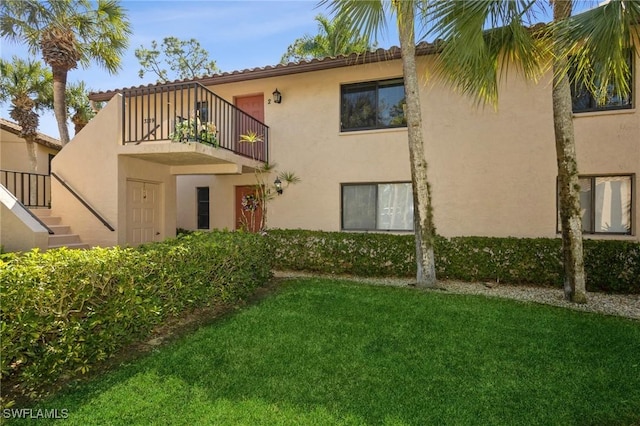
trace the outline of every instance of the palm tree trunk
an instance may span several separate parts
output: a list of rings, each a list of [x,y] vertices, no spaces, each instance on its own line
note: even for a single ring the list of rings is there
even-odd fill
[[[417,285],[424,287],[434,287],[436,283],[435,262],[433,244],[433,236],[434,232],[430,186],[427,179],[427,163],[425,158],[421,111],[415,56],[414,15],[414,7],[413,2],[394,0],[397,12],[406,101],[406,114],[408,130],[408,141],[410,157],[414,208],[414,222],[416,245],[417,277]]]
[[[30,166],[30,173],[37,173],[37,162],[36,143],[32,137],[26,135],[25,139],[26,145]],[[29,203],[31,207],[37,205],[37,194],[36,190],[37,186],[37,176],[30,174],[29,177]]]
[[[53,82],[54,114],[57,122],[60,135],[60,139],[62,146],[66,145],[70,139],[67,124],[66,102],[65,95],[67,76],[67,70],[61,67],[52,66]]]
[[[37,161],[36,144],[34,140],[30,138],[26,137],[25,139],[27,152],[30,166],[30,172],[33,173],[37,172]]]
[[[564,293],[566,299],[578,303],[586,303],[586,291],[584,267],[582,232],[579,192],[579,182],[574,131],[570,83],[565,71],[559,74],[558,70],[566,70],[566,59],[561,55],[556,55],[554,62],[554,77],[552,93],[556,152],[557,156],[560,218],[562,237],[562,248],[564,267]],[[554,20],[557,21],[568,18],[571,14],[572,6],[571,1],[557,0],[553,2]]]

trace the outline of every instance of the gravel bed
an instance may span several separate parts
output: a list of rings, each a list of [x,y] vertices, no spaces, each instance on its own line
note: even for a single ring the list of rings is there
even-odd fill
[[[444,291],[459,294],[471,294],[507,298],[527,302],[546,304],[582,311],[625,317],[633,319],[640,320],[640,295],[624,295],[587,292],[587,304],[577,304],[565,301],[562,289],[519,285],[498,284],[493,282],[485,282],[438,281],[438,288],[430,291]],[[277,271],[273,273],[276,278],[323,277],[337,279],[346,279],[366,283],[380,285],[389,285],[401,287],[415,287],[415,280],[399,278],[369,278],[350,276],[323,275],[289,271]]]

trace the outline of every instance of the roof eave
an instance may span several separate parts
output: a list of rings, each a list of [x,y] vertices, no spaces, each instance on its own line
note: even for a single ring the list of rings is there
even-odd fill
[[[401,48],[393,47],[389,49],[379,49],[375,51],[358,54],[343,55],[333,58],[314,59],[297,63],[281,64],[259,68],[223,73],[201,78],[182,80],[183,83],[197,82],[205,86],[209,86],[289,75],[352,66],[401,59]],[[144,86],[131,87],[104,92],[90,93],[89,99],[95,101],[108,101],[118,93],[135,88],[161,86],[169,83],[158,83]],[[428,43],[421,43],[416,46],[416,55],[421,56],[436,53],[437,49],[436,45]],[[176,83],[181,81],[173,81]]]
[[[61,150],[62,146],[60,142],[53,138],[49,136],[42,133],[38,132],[36,137],[35,142],[46,147],[57,150]],[[0,119],[0,128],[5,130],[15,135],[20,137],[20,127],[18,124],[4,119]]]

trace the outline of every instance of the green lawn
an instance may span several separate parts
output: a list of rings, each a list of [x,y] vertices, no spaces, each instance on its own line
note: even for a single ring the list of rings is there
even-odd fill
[[[323,425],[332,424],[449,424],[604,425],[640,423],[640,322],[500,299],[366,285],[327,279],[298,279],[285,282],[276,293],[164,347],[139,360],[58,396],[40,408],[69,410],[68,425],[259,424]]]

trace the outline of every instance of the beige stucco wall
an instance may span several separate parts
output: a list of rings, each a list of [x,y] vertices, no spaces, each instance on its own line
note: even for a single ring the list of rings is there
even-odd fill
[[[43,252],[48,246],[48,231],[37,221],[33,218],[25,208],[20,205],[12,194],[3,187],[0,187],[0,246],[7,252],[27,251],[33,248],[38,248]]]
[[[196,175],[194,176],[178,176],[176,186],[177,190],[176,195],[176,211],[177,227],[180,228],[195,230],[197,227],[196,207],[197,209],[196,190],[197,187],[210,187],[210,216],[214,210],[218,210],[220,206],[214,206],[215,199],[212,193],[214,189],[214,184],[210,176],[204,175]]]
[[[31,167],[24,139],[4,129],[0,129],[0,169],[6,170],[27,172],[31,171]],[[56,155],[59,151],[36,143],[37,173],[46,174],[49,172],[49,154]]]
[[[95,209],[109,224],[118,230],[117,148],[121,132],[121,120],[119,96],[115,96],[88,125],[65,146],[52,162],[52,171],[61,177]],[[111,246],[118,244],[117,233],[109,230],[65,188],[56,179],[52,179],[52,214],[62,218],[63,223],[71,226],[73,232],[79,235],[82,241],[90,245]]]
[[[96,210],[116,231],[111,231],[106,227],[67,190],[52,178],[52,214],[62,217],[64,223],[70,225],[74,233],[78,234],[82,241],[92,246],[104,246],[127,245],[127,182],[131,179],[159,184],[160,191],[160,227],[157,241],[175,235],[175,176],[170,173],[169,166],[133,158],[123,155],[122,138],[122,99],[118,94],[99,113],[61,152],[54,160],[52,164],[53,171],[60,176]]]
[[[456,94],[439,82],[425,81],[422,102],[426,152],[438,233],[447,236],[476,235],[489,236],[556,237],[556,181],[557,171],[554,140],[550,81],[549,76],[537,84],[523,81],[513,74],[502,85],[498,107],[476,107],[473,101]],[[358,182],[390,182],[410,180],[406,129],[339,133],[340,84],[391,78],[401,76],[401,63],[395,62],[364,65],[210,87],[214,92],[230,101],[236,96],[265,93],[265,123],[270,126],[270,157],[280,170],[294,171],[303,181],[289,188],[269,205],[269,227],[340,230],[340,184]],[[575,124],[580,174],[640,173],[640,114],[634,109],[607,112],[576,114]],[[211,185],[211,224],[213,228],[234,228],[234,185],[254,183],[253,175],[239,176],[212,176],[198,179],[197,186]],[[179,227],[195,228],[195,182],[190,186],[184,181],[179,187]],[[634,237],[614,236],[623,239],[637,239],[640,212],[636,205],[633,210]],[[284,98],[281,104],[267,103],[271,93],[277,87]],[[431,59],[423,57],[418,60],[421,73],[426,73]],[[640,93],[640,79],[636,74],[634,93]],[[634,188],[635,205],[640,196],[637,181]]]

